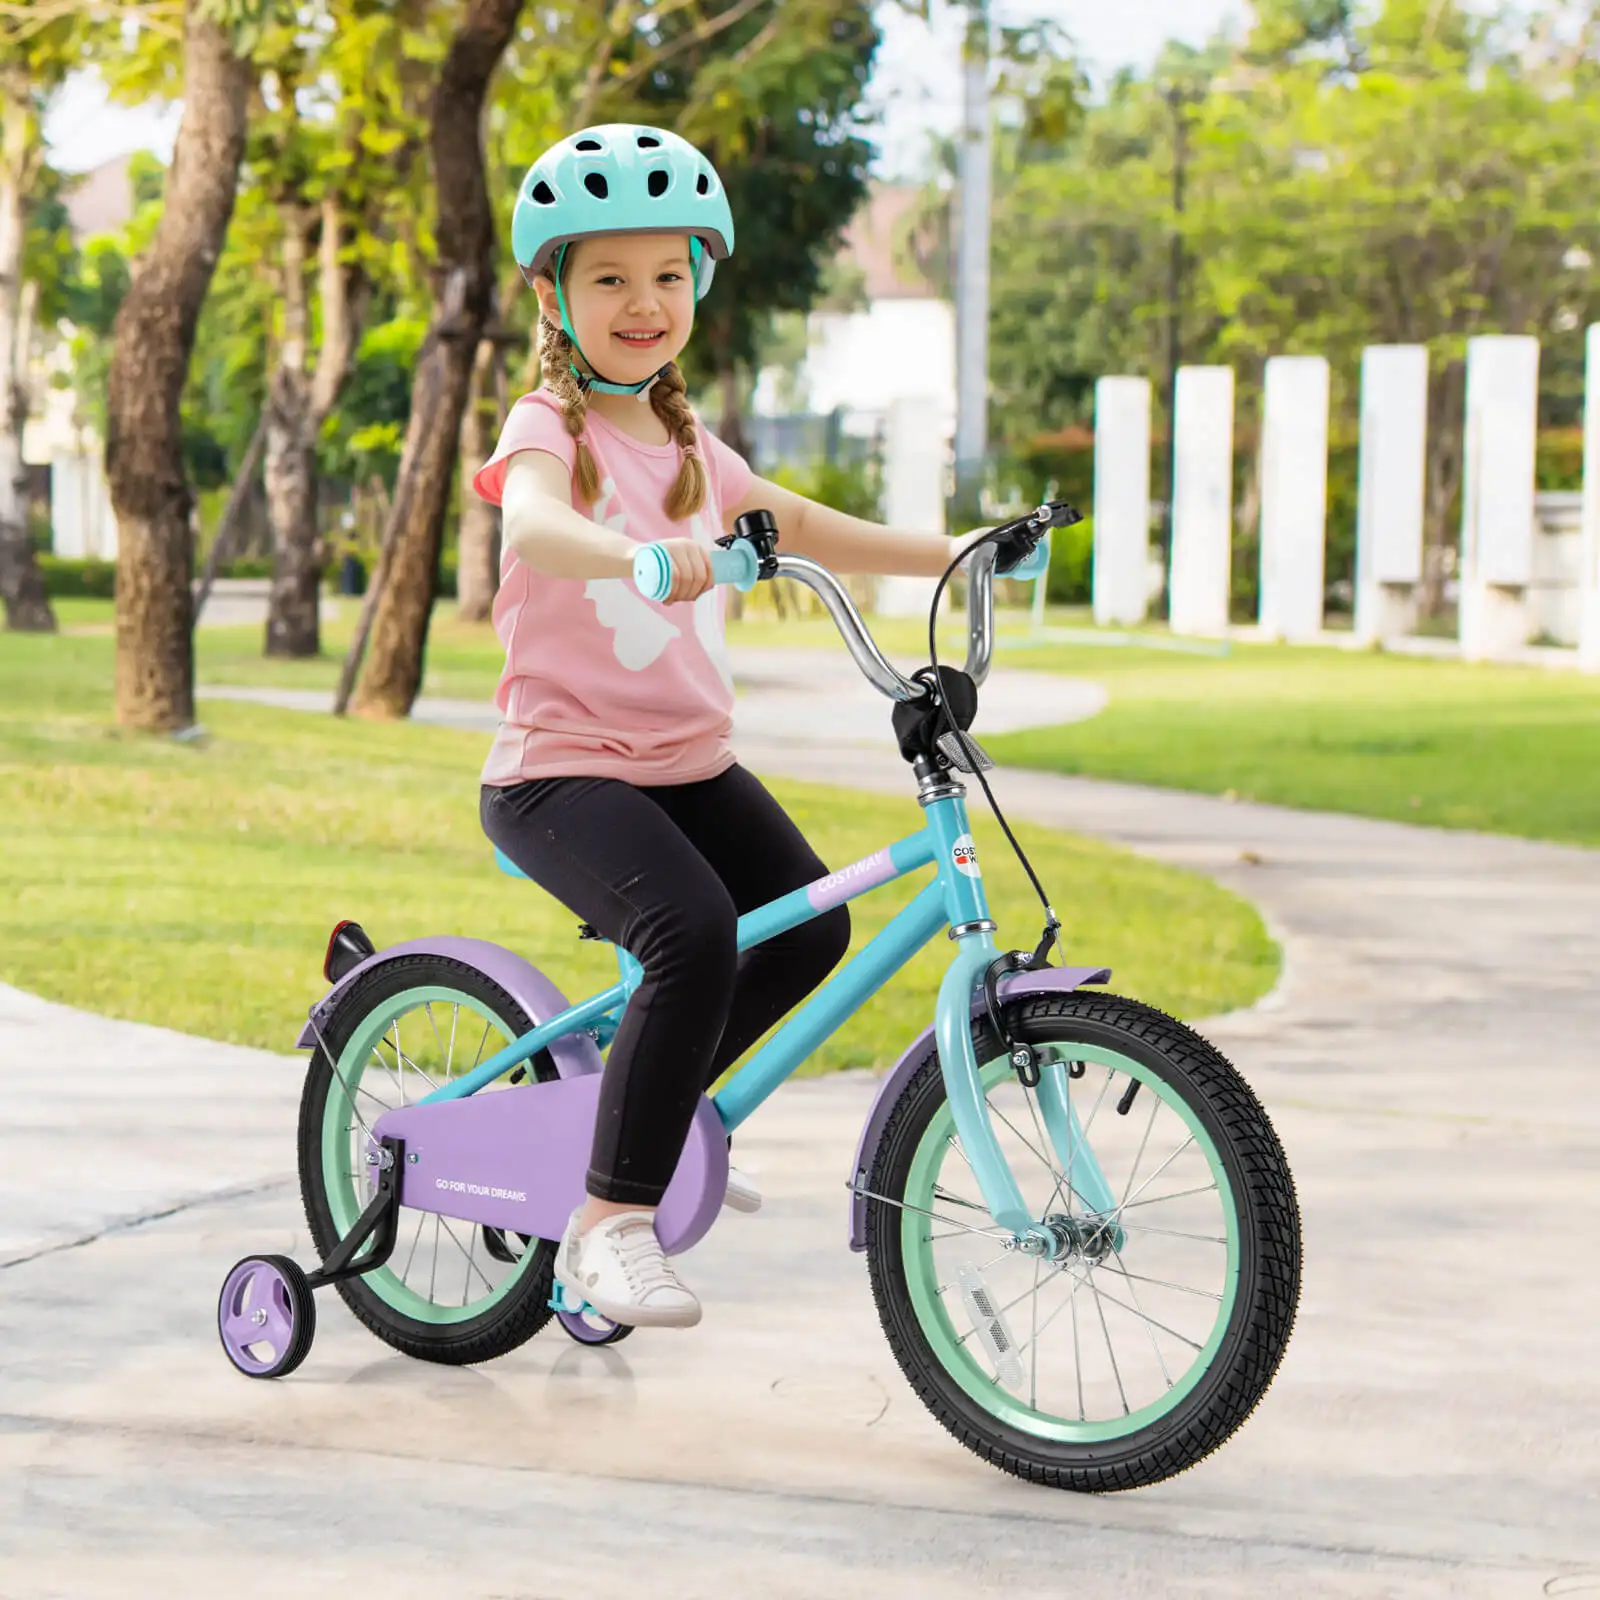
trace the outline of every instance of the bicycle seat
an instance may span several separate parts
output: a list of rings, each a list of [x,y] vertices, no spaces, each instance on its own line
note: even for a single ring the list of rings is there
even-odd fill
[[[526,878],[526,874],[509,859],[499,847],[495,847],[495,855],[496,865],[502,873],[513,877]]]

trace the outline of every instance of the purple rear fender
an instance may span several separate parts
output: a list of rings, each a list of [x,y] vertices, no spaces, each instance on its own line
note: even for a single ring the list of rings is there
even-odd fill
[[[322,997],[312,1012],[317,1028],[325,1028],[340,994],[360,975],[402,957],[418,954],[440,955],[473,968],[508,992],[537,1026],[568,1009],[571,1003],[547,976],[522,957],[491,942],[456,936],[440,936],[403,942],[380,950],[354,967]],[[603,1060],[593,1038],[581,1031],[555,1040],[548,1048],[562,1079],[602,1071]],[[306,1021],[296,1042],[298,1047],[310,1049],[316,1042],[311,1019]]]
[[[866,1184],[879,1142],[893,1108],[907,1082],[935,1047],[932,1024],[914,1041],[883,1080],[858,1142],[850,1186],[853,1191]],[[1107,983],[1111,978],[1110,969],[1089,967],[1063,967],[1014,974],[1000,981],[997,992],[1002,999],[1015,999],[1034,994],[1071,992],[1083,986]],[[857,1253],[865,1249],[866,1200],[852,1191],[850,1210],[849,1245]],[[975,1018],[985,1008],[982,993],[975,994],[971,1009]]]

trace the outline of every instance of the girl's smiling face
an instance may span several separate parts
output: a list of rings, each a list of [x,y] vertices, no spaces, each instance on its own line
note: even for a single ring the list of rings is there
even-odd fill
[[[687,235],[634,233],[609,235],[579,241],[567,249],[562,282],[570,322],[582,352],[602,378],[621,383],[638,383],[649,378],[679,355],[692,331],[695,301],[693,269]],[[536,287],[543,315],[559,328],[560,310],[554,281],[539,276]]]

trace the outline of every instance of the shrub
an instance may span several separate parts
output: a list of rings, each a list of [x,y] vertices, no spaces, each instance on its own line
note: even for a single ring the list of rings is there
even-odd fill
[[[92,558],[81,559],[42,554],[37,558],[48,596],[59,598],[114,598],[116,563]]]

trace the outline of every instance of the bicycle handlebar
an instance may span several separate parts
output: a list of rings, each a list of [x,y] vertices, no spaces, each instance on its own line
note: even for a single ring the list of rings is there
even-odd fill
[[[992,663],[994,638],[993,581],[1001,554],[1015,556],[1004,575],[1025,578],[1041,577],[1048,564],[1049,530],[1082,520],[1072,506],[1055,501],[991,532],[989,540],[976,548],[970,558],[967,601],[968,647],[964,671],[979,686],[986,680]],[[768,558],[766,576],[784,576],[806,585],[821,598],[852,656],[868,681],[889,699],[915,701],[926,693],[926,686],[906,678],[883,656],[848,592],[832,572],[806,557],[775,555]],[[711,558],[714,579],[748,592],[763,574],[763,558],[746,539],[735,539],[730,546],[712,549]],[[658,544],[646,544],[635,555],[634,579],[642,594],[653,600],[664,601],[672,586],[672,560]]]

